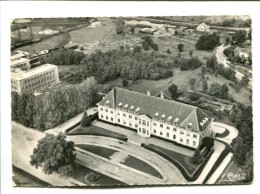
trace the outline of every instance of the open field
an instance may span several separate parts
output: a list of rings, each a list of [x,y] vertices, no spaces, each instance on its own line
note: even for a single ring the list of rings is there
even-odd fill
[[[162,177],[158,171],[156,170],[151,166],[143,161],[136,158],[132,156],[128,155],[124,162],[120,162],[123,164],[130,167],[146,173],[154,176],[159,178],[163,178]]]
[[[180,90],[187,90],[189,87],[189,79],[193,78],[197,78],[200,71],[201,71],[200,68],[196,70],[190,71],[182,71],[178,68],[174,68],[173,71],[174,76],[166,79],[156,80],[141,80],[141,82],[136,84],[132,84],[130,80],[128,81],[129,85],[129,86],[125,88],[127,89],[143,93],[146,93],[147,90],[150,90],[152,95],[159,93],[157,92],[165,91],[165,93],[168,93],[168,88],[171,84],[175,83],[174,84],[178,85]],[[122,87],[122,80],[123,79],[119,78],[118,79],[111,81],[110,81],[105,84],[100,85],[99,84],[100,88],[105,87],[112,87],[110,88],[117,87]]]
[[[27,46],[21,47],[15,50],[20,50],[24,51],[29,52],[32,54],[37,53],[40,51],[45,50],[52,49],[58,46],[66,39],[66,35],[62,34],[63,35],[59,35],[49,38],[48,38],[40,42]]]

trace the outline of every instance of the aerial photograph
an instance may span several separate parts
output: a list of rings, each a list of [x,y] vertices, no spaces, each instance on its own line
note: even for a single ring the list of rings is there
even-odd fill
[[[10,42],[11,54],[10,59],[12,150],[12,187],[65,187],[106,188],[147,186],[226,185],[247,185],[253,182],[253,127],[252,104],[252,56],[251,17],[246,15],[212,15],[176,16],[114,17],[71,17],[49,18],[15,18],[10,21]]]

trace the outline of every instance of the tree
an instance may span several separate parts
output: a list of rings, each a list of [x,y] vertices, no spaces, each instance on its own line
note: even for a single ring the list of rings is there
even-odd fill
[[[189,80],[190,88],[192,90],[194,90],[194,87],[196,83],[196,80],[197,79],[193,78]]]
[[[193,50],[190,50],[189,53],[190,57],[193,57]]]
[[[205,137],[203,140],[203,145],[207,148],[209,149],[213,147],[214,145],[214,139],[210,137]]]
[[[122,81],[122,83],[123,87],[127,87],[128,85],[128,81],[124,78]]]
[[[135,32],[135,28],[133,27],[131,27],[130,30],[133,35]]]
[[[15,121],[19,120],[18,119],[17,111],[18,109],[18,99],[19,97],[17,92],[12,92],[11,95],[11,119]]]
[[[200,99],[200,95],[199,95],[196,93],[192,93],[189,97],[190,100],[194,101],[198,101]]]
[[[219,97],[225,99],[227,99],[229,95],[228,96],[229,89],[227,85],[225,84],[223,84],[220,88],[219,93]]]
[[[195,43],[195,47],[199,50],[212,50],[218,45],[220,41],[220,36],[215,33],[211,33],[213,34],[207,34],[200,36],[200,37],[196,44]]]
[[[125,21],[121,18],[120,18],[115,21],[116,33],[119,34],[124,34],[125,25]]]
[[[84,106],[83,116],[81,120],[81,126],[90,126],[91,120],[91,119],[87,114],[86,109],[85,111],[85,107]]]
[[[179,52],[183,52],[184,44],[180,43],[179,45],[178,43],[178,48]]]
[[[235,40],[237,44],[241,44],[242,43],[246,40],[247,32],[243,30],[240,30],[236,32],[232,38],[234,39],[232,40]]]
[[[171,50],[168,48],[166,52],[169,54],[171,54]]]
[[[209,94],[213,96],[218,96],[219,95],[220,87],[221,87],[220,84],[219,84],[215,82],[211,84],[210,87]]]
[[[231,145],[232,146],[233,154],[235,160],[238,164],[243,165],[246,163],[246,154],[250,149],[244,142],[243,138],[239,136],[235,139],[234,139]]]
[[[207,69],[205,65],[203,65],[201,71],[202,75],[205,75],[207,73]]]
[[[191,159],[193,163],[199,164],[203,161],[203,157],[201,155],[199,150],[197,148],[194,153],[194,154]]]
[[[193,70],[198,68],[203,65],[203,62],[196,57],[191,57],[193,58],[185,59],[187,58],[180,60],[180,67],[182,71],[185,70],[191,70],[189,69]]]
[[[225,43],[227,46],[230,42],[230,38],[228,36],[225,41]]]
[[[169,86],[168,90],[170,93],[172,98],[175,99],[178,97],[178,86],[174,84],[173,84]]]
[[[46,174],[59,173],[57,174],[67,175],[73,172],[75,166],[75,162],[74,161],[76,157],[74,145],[74,142],[65,140],[66,136],[65,135],[60,133],[60,134],[56,136],[52,134],[48,134],[43,138],[39,140],[36,148],[34,148],[33,153],[30,157],[31,157],[30,163],[31,165],[37,167],[35,168],[41,167],[43,172]]]
[[[243,76],[241,80],[241,82],[240,82],[242,87],[246,87],[248,84],[250,80],[249,80],[247,76]]]
[[[140,53],[142,48],[139,46],[135,46],[133,50],[133,52],[138,53]]]
[[[202,84],[202,89],[204,92],[208,90],[208,84],[206,79],[203,79]]]

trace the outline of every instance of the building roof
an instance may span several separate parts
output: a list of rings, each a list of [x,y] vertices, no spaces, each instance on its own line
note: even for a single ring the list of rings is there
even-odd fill
[[[208,115],[203,112],[200,108],[186,104],[181,103],[176,101],[163,99],[157,97],[151,96],[144,94],[120,88],[114,88],[107,94],[99,104],[103,106],[107,106],[114,109],[117,108],[118,104],[121,103],[124,105],[128,104],[128,107],[134,106],[134,109],[140,107],[139,115],[147,115],[151,118],[156,114],[154,113],[159,113],[159,119],[164,113],[166,121],[171,115],[172,119],[172,123],[178,117],[178,125],[183,128],[187,128],[188,124],[192,124],[191,130],[196,132],[203,131],[209,123],[211,119]],[[205,118],[208,118],[208,121],[205,122]],[[200,123],[204,122],[203,127]]]
[[[11,61],[11,66],[14,66],[18,64],[25,63],[29,61],[29,59],[23,58],[19,58],[19,59]]]
[[[38,67],[25,71],[23,71],[18,68],[19,69],[11,69],[11,78],[15,80],[20,80],[31,77],[32,76],[39,74],[51,69],[56,68],[58,67],[55,65],[49,64],[45,64],[43,65],[42,65]]]
[[[203,23],[202,23],[197,27],[203,27],[207,29],[211,28],[207,25],[206,24],[204,21]]]

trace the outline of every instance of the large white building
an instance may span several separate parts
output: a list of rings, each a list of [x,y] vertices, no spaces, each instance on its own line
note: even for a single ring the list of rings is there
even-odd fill
[[[141,136],[147,138],[151,136],[155,136],[181,144],[193,148],[197,148],[204,137],[212,136],[211,127],[211,123],[213,119],[204,113],[200,108],[193,106],[170,100],[165,100],[163,94],[160,98],[123,89],[119,88],[113,88],[98,104],[98,113],[99,119],[112,123],[128,127],[134,129]]]
[[[57,66],[50,64],[46,64],[29,70],[24,71],[19,68],[11,68],[11,91],[14,91],[20,94],[22,93],[26,93],[33,92],[35,91],[44,89],[59,82],[58,70]]]

